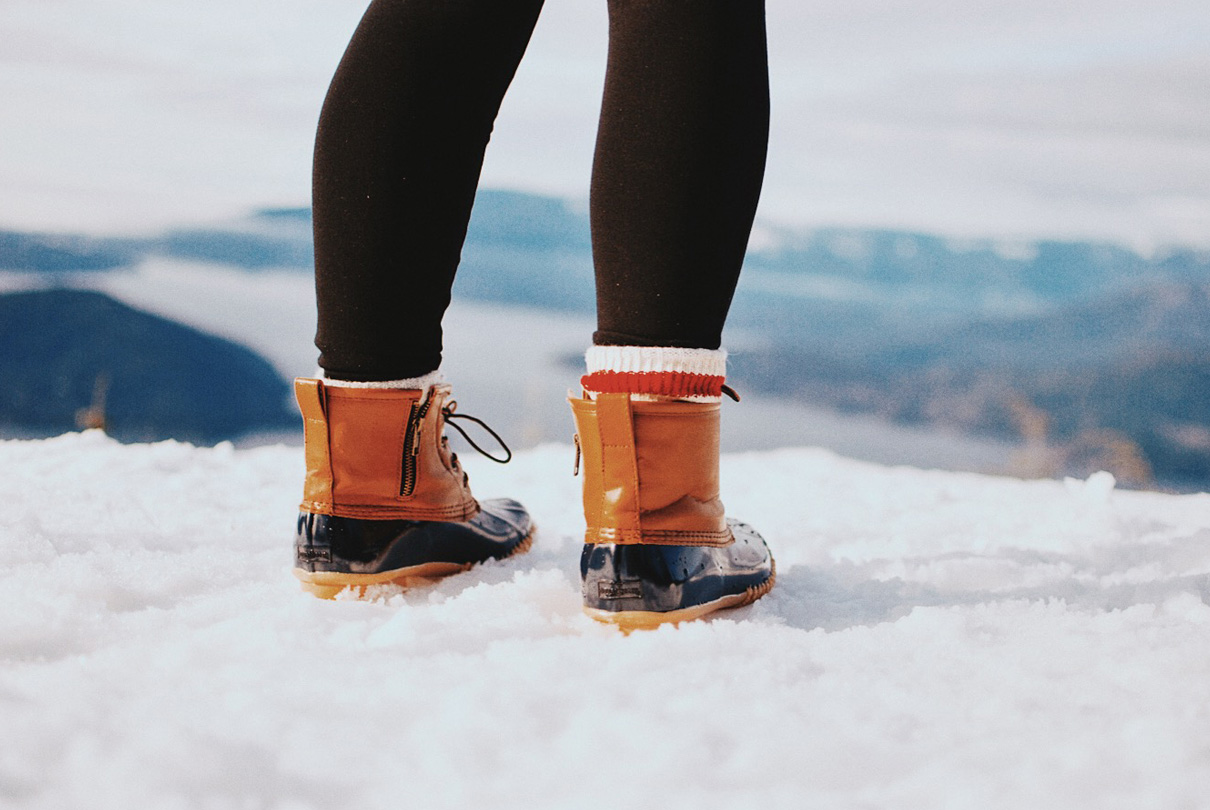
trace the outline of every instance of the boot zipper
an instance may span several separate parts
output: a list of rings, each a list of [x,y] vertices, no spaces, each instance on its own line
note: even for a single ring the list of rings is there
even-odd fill
[[[573,438],[575,447],[575,458],[573,472],[573,477],[579,475],[582,449],[579,435],[576,433]]]
[[[416,485],[417,469],[416,457],[419,455],[421,427],[431,400],[431,396],[421,405],[412,405],[410,410],[403,448],[402,470],[400,495],[405,497],[413,494]]]

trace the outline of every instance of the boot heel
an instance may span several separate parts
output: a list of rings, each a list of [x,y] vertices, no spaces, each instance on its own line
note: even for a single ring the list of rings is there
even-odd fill
[[[595,621],[616,626],[626,634],[637,630],[651,630],[665,624],[677,625],[682,622],[697,620],[719,610],[744,606],[753,603],[771,591],[775,584],[776,578],[775,562],[770,561],[771,571],[768,579],[764,582],[748,588],[742,593],[729,595],[707,603],[681,609],[663,612],[635,610],[617,612],[585,606],[583,612]]]

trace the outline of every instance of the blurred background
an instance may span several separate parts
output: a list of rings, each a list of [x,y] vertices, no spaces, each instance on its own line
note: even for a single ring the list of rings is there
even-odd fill
[[[1107,468],[1126,486],[1184,491],[1210,488],[1210,18],[1205,0],[887,2],[880,0],[768,0],[774,113],[769,168],[762,205],[725,341],[732,354],[730,382],[744,394],[744,405],[724,406],[724,443],[730,452],[809,444],[874,461],[1031,476],[1084,475]],[[327,82],[364,7],[362,0],[216,0],[202,5],[134,0],[3,0],[0,17],[0,437],[35,437],[100,426],[123,441],[302,442],[286,380],[314,372],[309,193],[310,141]],[[446,369],[464,410],[487,418],[516,448],[571,438],[563,395],[575,385],[594,323],[586,192],[605,57],[604,0],[550,0],[497,124],[447,325]]]

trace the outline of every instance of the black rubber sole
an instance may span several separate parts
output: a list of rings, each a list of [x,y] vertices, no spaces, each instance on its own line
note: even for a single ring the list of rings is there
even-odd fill
[[[300,581],[303,590],[319,598],[332,599],[347,589],[355,592],[359,596],[363,596],[367,587],[375,585],[392,584],[407,588],[428,584],[438,579],[467,571],[482,563],[495,559],[506,559],[528,551],[532,546],[535,527],[531,527],[522,540],[505,554],[478,562],[461,563],[445,562],[428,562],[380,572],[368,573],[357,573],[334,571],[309,571],[295,567],[292,574]]]

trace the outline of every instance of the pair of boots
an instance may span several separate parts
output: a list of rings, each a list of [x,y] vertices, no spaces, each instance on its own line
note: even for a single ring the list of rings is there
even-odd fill
[[[306,481],[295,541],[295,573],[307,591],[328,599],[342,590],[389,582],[402,583],[460,572],[489,559],[502,559],[527,550],[535,528],[523,505],[509,499],[477,501],[443,431],[447,421],[458,417],[449,387],[441,383],[423,391],[327,386],[322,380],[299,379],[295,387],[305,426]],[[695,619],[719,609],[750,603],[772,589],[775,574],[772,557],[762,538],[748,525],[726,519],[718,494],[719,404],[604,392],[570,400],[576,427],[576,472],[583,475],[583,503],[587,528],[581,562],[584,610],[592,618],[631,629]]]

